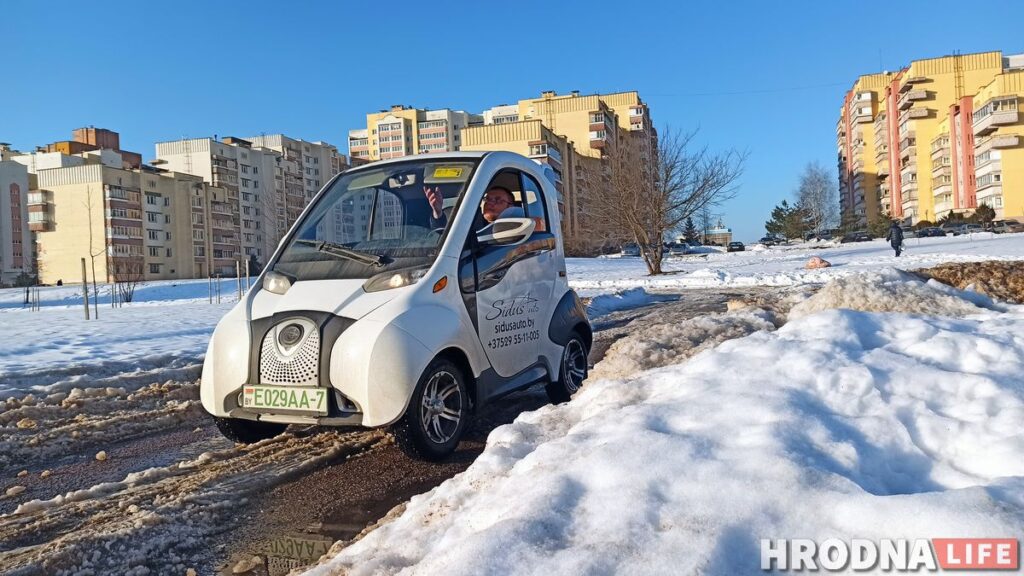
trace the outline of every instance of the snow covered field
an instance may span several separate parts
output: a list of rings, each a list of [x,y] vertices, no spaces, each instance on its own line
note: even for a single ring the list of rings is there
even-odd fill
[[[208,304],[208,283],[204,280],[150,282],[138,288],[134,303],[112,310],[107,289],[101,286],[100,321],[84,322],[80,288],[71,286],[41,288],[41,312],[31,312],[23,308],[24,290],[0,289],[0,336],[6,344],[0,348],[0,398],[28,391],[44,392],[76,385],[87,385],[89,377],[107,375],[140,367],[156,367],[171,360],[200,362],[210,334],[220,317],[229,309],[236,295],[235,280],[221,280],[222,304]],[[658,300],[651,292],[636,291],[615,295],[629,289],[676,291],[689,288],[743,286],[797,286],[891,266],[910,270],[945,262],[1024,258],[1024,234],[994,235],[988,233],[957,237],[910,239],[906,254],[897,259],[883,241],[852,244],[800,245],[742,252],[670,257],[666,262],[667,275],[650,279],[640,258],[568,259],[569,282],[585,297],[606,296],[593,303],[593,314]],[[833,262],[833,268],[806,271],[803,264],[814,254]]]
[[[465,473],[410,501],[402,514],[306,574],[509,574],[592,574],[760,574],[760,539],[912,539],[946,537],[1017,537],[1024,532],[1024,388],[1024,307],[1005,307],[891,271],[868,278],[840,279],[790,311],[790,321],[777,330],[765,329],[702,352],[686,362],[638,372],[624,378],[590,380],[571,402],[527,413],[490,434],[486,450]],[[610,350],[604,362],[631,355],[640,368],[663,363],[641,343],[664,336],[655,325],[628,345]],[[929,293],[937,303],[928,315],[906,313]],[[894,310],[889,312],[864,312],[836,307]]]
[[[912,239],[898,260],[884,243],[812,245],[668,258],[664,277],[650,278],[638,258],[570,259],[569,276],[595,317],[668,299],[685,303],[687,289],[779,286],[774,302],[737,302],[733,312],[685,318],[665,314],[639,328],[613,325],[617,338],[574,401],[526,413],[490,434],[485,451],[467,470],[390,514],[380,527],[347,548],[339,544],[312,574],[502,574],[510,572],[543,574],[758,574],[761,538],[851,538],[1016,537],[1024,531],[1024,306],[1011,306],[899,272],[947,262],[1024,259],[1024,234]],[[71,448],[88,453],[149,432],[192,434],[206,420],[196,399],[199,364],[216,321],[233,305],[234,281],[224,281],[221,304],[209,304],[206,281],[152,282],[138,289],[136,302],[114,310],[101,298],[99,322],[83,320],[79,292],[74,286],[43,288],[41,312],[23,310],[21,290],[0,290],[0,462],[6,486],[25,481],[15,472],[25,467],[34,478]],[[196,563],[201,540],[182,540],[182,534],[213,534],[234,519],[224,494],[249,494],[387,440],[377,431],[341,440],[331,435],[288,436],[251,448],[220,449],[62,492],[40,479],[1,503],[0,540],[64,534],[38,547],[0,548],[0,566],[16,566],[39,555],[62,569],[143,568],[173,550],[175,571]],[[832,262],[833,268],[806,271],[802,266],[815,254]],[[85,530],[64,533],[68,521],[92,517]],[[97,565],[91,550],[108,550]]]
[[[1024,259],[1024,234],[1001,235],[979,233],[956,237],[913,238],[905,240],[906,250],[898,259],[885,240],[844,244],[825,242],[766,248],[760,245],[748,246],[745,252],[720,252],[703,255],[669,256],[662,267],[669,274],[648,278],[643,261],[637,257],[618,257],[568,260],[569,277],[573,286],[583,295],[636,287],[664,290],[737,286],[794,286],[811,283],[822,284],[830,279],[887,267],[894,267],[907,270],[927,267],[944,262]],[[803,269],[807,261],[814,254],[832,263],[832,268],[812,270]]]

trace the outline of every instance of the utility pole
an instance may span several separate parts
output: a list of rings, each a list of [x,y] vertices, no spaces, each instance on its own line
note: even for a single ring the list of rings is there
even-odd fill
[[[82,278],[83,301],[84,301],[85,317],[86,321],[90,319],[89,307],[88,284],[85,258],[81,258]]]

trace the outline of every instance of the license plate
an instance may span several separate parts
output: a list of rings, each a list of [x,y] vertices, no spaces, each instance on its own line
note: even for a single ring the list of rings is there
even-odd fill
[[[327,415],[327,388],[309,388],[282,386],[245,386],[243,390],[243,408],[249,408],[259,410],[276,411],[280,410],[295,413],[303,413],[321,415]]]

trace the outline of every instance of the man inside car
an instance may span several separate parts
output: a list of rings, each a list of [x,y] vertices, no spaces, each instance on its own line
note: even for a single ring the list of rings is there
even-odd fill
[[[501,186],[493,186],[485,192],[482,210],[482,216],[486,225],[491,223],[498,219],[505,210],[515,206],[514,196],[510,190]],[[447,223],[447,217],[443,210],[443,196],[440,187],[424,187],[424,193],[431,208],[430,225],[434,228],[443,228]]]

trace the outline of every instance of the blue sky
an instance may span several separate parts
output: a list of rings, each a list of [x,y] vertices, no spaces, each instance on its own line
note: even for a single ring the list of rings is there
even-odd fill
[[[835,124],[842,97],[858,74],[897,69],[913,59],[980,51],[1024,52],[1024,2],[992,1],[970,7],[962,2],[871,3],[862,1],[624,2],[521,1],[517,2],[198,2],[45,2],[6,0],[0,4],[0,32],[5,52],[0,94],[0,140],[23,149],[70,137],[71,129],[89,124],[121,132],[122,147],[152,159],[155,142],[188,137],[282,133],[310,140],[327,140],[345,151],[347,129],[361,126],[365,113],[399,103],[422,107],[447,107],[475,111],[539,94],[542,90],[600,92],[636,89],[649,104],[658,128],[700,129],[699,139],[714,149],[738,148],[750,153],[739,197],[722,208],[725,221],[742,241],[759,238],[771,207],[791,195],[803,167],[814,160],[835,171]]]

